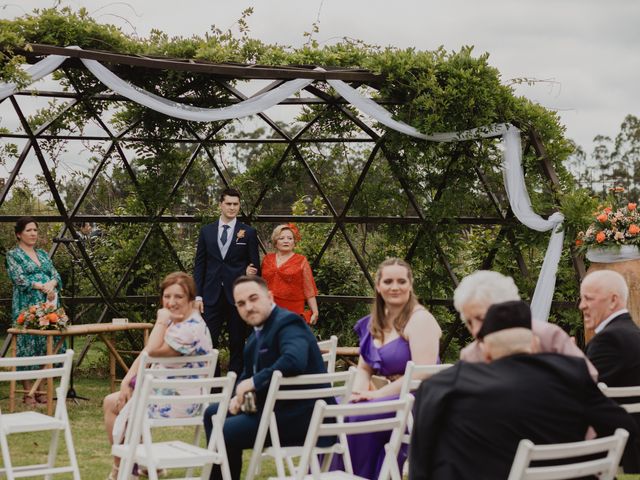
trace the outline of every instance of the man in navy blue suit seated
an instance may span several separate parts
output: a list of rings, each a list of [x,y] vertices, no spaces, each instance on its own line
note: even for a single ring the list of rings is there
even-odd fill
[[[304,374],[326,373],[326,371],[316,339],[301,317],[276,305],[264,279],[256,276],[241,276],[234,282],[233,293],[236,307],[240,316],[254,330],[244,347],[244,369],[236,385],[235,396],[230,400],[229,413],[224,425],[223,432],[232,479],[240,479],[242,464],[242,450],[253,447],[256,436],[264,403],[273,372],[278,369],[285,377]],[[276,402],[274,410],[279,425],[287,427],[279,430],[281,445],[303,445],[314,406],[315,400],[294,401],[287,401],[285,406]],[[249,414],[240,411],[246,392],[255,392],[256,397],[257,413]],[[204,419],[208,439],[211,435],[212,427],[211,416],[217,412],[218,404],[211,404],[205,412]],[[222,478],[219,466],[214,465],[210,479]]]

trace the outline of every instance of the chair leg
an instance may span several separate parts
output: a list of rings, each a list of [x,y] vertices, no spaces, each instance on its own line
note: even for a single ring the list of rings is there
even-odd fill
[[[226,446],[224,442],[224,438],[222,434],[222,428],[217,428],[214,433],[215,444],[215,448],[222,458],[222,460],[220,464],[221,472],[223,480],[231,480],[231,475],[229,463],[227,455]]]
[[[15,479],[13,470],[13,466],[11,461],[11,457],[6,436],[4,433],[0,433],[0,446],[2,450],[3,464],[6,476],[8,480],[13,480]]]
[[[70,464],[73,469],[73,476],[74,480],[81,480],[80,476],[79,467],[76,454],[73,440],[72,435],[68,422],[64,434],[65,438],[65,442],[69,459]]]
[[[56,430],[52,432],[52,436],[49,450],[48,454],[47,463],[48,468],[54,468],[58,449],[58,445],[60,434],[60,430]],[[53,475],[49,474],[45,476],[45,480],[51,480]]]
[[[150,464],[148,465],[147,466],[148,476],[149,480],[158,480],[158,470],[155,464]]]

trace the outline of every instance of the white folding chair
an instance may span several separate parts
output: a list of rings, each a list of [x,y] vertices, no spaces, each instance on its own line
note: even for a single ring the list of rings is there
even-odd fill
[[[335,371],[337,354],[338,336],[332,335],[329,340],[318,341],[318,346],[322,354],[323,361],[324,361],[327,373],[334,373]]]
[[[616,399],[634,397],[640,397],[640,386],[618,387],[608,387],[605,383],[599,382],[598,386],[604,394],[606,396],[610,398]],[[640,412],[640,402],[636,402],[632,403],[620,403],[621,406],[629,413],[635,414]]]
[[[614,435],[607,437],[570,443],[565,443],[545,445],[535,445],[529,440],[524,439],[520,441],[509,476],[507,480],[558,480],[575,478],[590,475],[596,475],[599,480],[611,480],[615,477],[624,448],[629,435],[625,429],[616,429]],[[564,459],[568,461],[560,465],[530,467],[531,461],[556,460]],[[574,460],[579,457],[600,453],[607,456],[593,460]]]
[[[0,470],[10,480],[15,478],[35,476],[45,476],[50,479],[51,474],[72,473],[74,480],[80,480],[80,475],[73,442],[66,405],[66,397],[71,373],[74,351],[68,349],[65,354],[31,357],[13,357],[0,359],[0,369],[12,368],[14,371],[0,371],[0,381],[16,381],[60,378],[56,392],[57,400],[54,415],[50,416],[36,411],[28,411],[6,414],[0,413],[0,444],[2,452],[3,466]],[[52,431],[51,440],[48,453],[47,463],[15,466],[11,458],[8,441],[8,436],[12,434]],[[64,466],[55,467],[60,432],[63,433],[70,464]],[[31,370],[15,371],[15,366],[38,366],[39,370]],[[23,458],[30,458],[23,450],[19,455]]]
[[[422,381],[432,376],[453,366],[453,364],[420,365],[416,365],[413,361],[409,361],[406,366],[400,393],[400,398],[404,398],[408,394],[415,392],[419,387]],[[407,421],[407,430],[403,437],[403,443],[409,445],[414,420],[412,412],[410,412]]]
[[[195,478],[208,479],[213,463],[221,465],[223,478],[227,479],[231,478],[222,431],[236,379],[235,373],[231,372],[224,378],[173,379],[155,378],[148,371],[137,388],[141,391],[129,424],[133,425],[123,444],[115,444],[112,448],[112,454],[121,458],[118,480],[128,479],[134,464],[146,469],[151,480],[157,480],[159,469],[186,468],[189,472],[194,468],[202,468],[201,475]],[[213,429],[207,448],[177,440],[154,442],[152,429],[192,426],[197,428],[202,425],[204,411],[210,403],[219,403],[219,408],[213,419]],[[192,416],[169,418],[149,418],[148,411],[156,405],[168,406],[197,405]],[[185,388],[197,388],[201,393],[186,395],[175,395],[174,392]],[[221,388],[221,393],[209,393],[213,388],[215,392]]]
[[[282,446],[280,442],[276,417],[273,410],[276,402],[286,400],[312,400],[332,398],[339,398],[340,403],[347,403],[350,399],[353,383],[355,379],[356,370],[354,366],[347,371],[321,374],[312,374],[289,377],[283,377],[281,371],[274,371],[266,398],[245,480],[252,480],[258,473],[261,462],[267,458],[273,458],[275,462],[278,476],[285,477],[285,461],[291,474],[295,471],[294,457],[299,456],[302,452],[304,446]],[[328,465],[332,457],[333,448],[321,451],[326,454],[324,462]],[[268,433],[271,441],[271,447],[264,448]]]
[[[414,399],[412,395],[407,395],[404,399],[376,402],[368,402],[339,405],[329,405],[321,400],[317,401],[306,438],[300,462],[293,478],[300,480],[305,478],[320,479],[359,479],[363,478],[353,474],[352,464],[346,442],[346,436],[373,432],[392,431],[389,442],[385,446],[385,456],[381,469],[378,480],[401,480],[402,476],[398,468],[397,457],[402,441],[402,436],[405,430],[407,417],[413,405]],[[336,437],[335,447],[343,456],[345,471],[322,471],[318,459],[318,453],[322,453],[316,446],[319,437]],[[356,416],[360,417],[381,414],[391,415],[387,418],[379,418],[354,422],[344,422],[343,418],[349,416]],[[334,419],[334,423],[325,423],[325,419]]]
[[[453,366],[453,364],[416,365],[413,361],[408,361],[406,366],[400,393],[401,397],[418,389],[422,381],[432,376]]]
[[[140,361],[137,374],[135,379],[140,379],[144,378],[146,374],[151,374],[154,378],[169,379],[213,378],[215,374],[215,370],[219,353],[218,349],[214,349],[206,355],[190,356],[152,357],[143,351],[140,356]],[[135,388],[126,408],[128,409],[128,418],[134,410],[140,395],[140,388]],[[199,426],[202,428],[195,428],[193,444],[198,446],[204,426]],[[116,443],[131,434],[132,423],[127,421],[126,430],[122,429],[123,433],[122,438],[115,438]]]

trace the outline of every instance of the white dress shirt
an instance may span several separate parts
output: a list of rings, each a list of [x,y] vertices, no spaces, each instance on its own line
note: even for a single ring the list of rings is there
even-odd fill
[[[628,309],[624,308],[613,313],[609,316],[603,321],[595,328],[595,334],[597,334],[601,332],[614,318],[622,314],[627,313],[628,313]]]

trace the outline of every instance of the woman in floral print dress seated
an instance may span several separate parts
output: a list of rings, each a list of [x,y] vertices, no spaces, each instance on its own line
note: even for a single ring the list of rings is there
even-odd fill
[[[160,287],[161,292],[162,308],[158,310],[155,324],[144,351],[152,357],[184,356],[203,355],[212,351],[211,337],[204,321],[200,314],[194,307],[196,288],[191,276],[182,272],[174,272],[166,276]],[[105,425],[110,444],[114,442],[113,428],[118,414],[122,411],[132,395],[140,362],[140,355],[134,362],[122,382],[120,390],[105,397],[103,405],[104,411]],[[170,407],[162,406],[150,410],[149,415],[153,417],[184,417],[199,413],[193,411],[193,405],[182,405]],[[109,478],[117,478],[119,459],[114,458],[114,464]],[[181,390],[178,394],[188,395],[191,391]],[[192,366],[188,361],[178,367],[187,367]],[[123,417],[129,409],[123,410]]]

